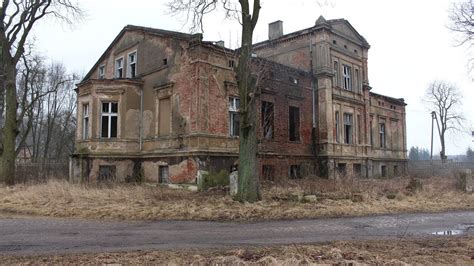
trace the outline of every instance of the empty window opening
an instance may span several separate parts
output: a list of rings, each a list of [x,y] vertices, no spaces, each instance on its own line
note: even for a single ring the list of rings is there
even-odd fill
[[[235,64],[235,61],[233,60],[229,60],[228,63],[228,67],[233,68],[234,68]]]
[[[98,72],[98,78],[100,79],[104,79],[105,77],[105,65],[103,65],[99,67]]]
[[[385,148],[386,147],[385,143],[386,145],[386,134],[385,134],[386,132],[385,123],[380,123],[379,126],[379,132],[380,142],[380,146],[381,148]]]
[[[353,164],[353,172],[355,177],[361,177],[362,173],[362,165],[360,164]]]
[[[274,137],[274,104],[271,102],[262,101],[261,112],[261,121],[262,125],[263,137],[266,139],[273,139]]]
[[[165,58],[162,60],[163,64],[163,65],[167,65],[168,63],[167,58]]]
[[[164,98],[159,100],[159,135],[162,136],[169,135],[171,132],[171,103],[170,98]]]
[[[382,177],[386,177],[387,175],[387,167],[384,165],[382,165],[381,168],[381,175]]]
[[[347,144],[352,144],[352,127],[353,121],[352,114],[344,113],[344,143]]]
[[[123,78],[123,57],[121,58],[116,59],[115,64],[115,78]]]
[[[338,163],[337,166],[337,172],[339,176],[345,176],[346,174],[346,164],[344,163]]]
[[[357,124],[358,144],[361,144],[362,143],[363,135],[362,130],[361,117],[358,113],[357,118]]]
[[[136,76],[136,71],[137,53],[135,52],[133,52],[128,55],[128,65],[127,74],[128,78],[135,78]]]
[[[229,100],[229,132],[230,136],[239,136],[239,124],[240,126],[239,111],[240,103],[239,99],[234,97],[230,97]]]
[[[116,138],[117,136],[118,124],[118,103],[116,102],[103,102],[102,104],[101,123],[101,138]]]
[[[88,139],[89,137],[89,126],[90,122],[89,113],[89,104],[87,103],[85,104],[83,104],[83,139]]]
[[[331,42],[335,45],[338,43],[336,42],[338,41],[334,40]]]
[[[300,139],[300,131],[299,133],[300,127],[300,117],[299,108],[297,107],[290,106],[289,109],[289,140],[292,141],[299,141]]]
[[[263,165],[262,168],[262,176],[264,180],[273,181],[275,180],[275,176],[274,166],[272,165]]]
[[[344,48],[347,49],[349,47],[346,45],[344,45]]]
[[[344,85],[344,89],[347,90],[351,91],[352,89],[352,83],[351,79],[352,79],[351,71],[351,67],[347,66],[348,65],[343,65],[343,71]]]
[[[396,164],[393,168],[393,172],[395,176],[398,176],[399,174],[398,167]]]
[[[159,183],[161,183],[165,184],[169,183],[169,170],[168,166],[159,166]]]
[[[101,182],[114,181],[116,178],[116,166],[114,165],[101,165],[99,166],[99,170],[98,181]]]
[[[289,174],[289,178],[292,179],[301,179],[302,177],[301,173],[301,169],[300,165],[290,165]]]

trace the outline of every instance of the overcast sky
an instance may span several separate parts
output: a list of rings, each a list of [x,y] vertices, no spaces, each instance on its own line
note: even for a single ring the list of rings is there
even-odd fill
[[[268,23],[282,19],[285,34],[313,26],[317,18],[322,15],[327,19],[346,18],[357,31],[367,39],[371,46],[369,53],[369,80],[374,92],[398,98],[404,98],[407,103],[407,127],[408,149],[414,145],[429,148],[431,127],[430,110],[422,102],[423,95],[430,82],[436,79],[449,81],[457,85],[463,94],[464,132],[448,136],[447,154],[464,154],[468,146],[474,147],[469,131],[474,129],[474,72],[470,76],[467,70],[467,60],[469,53],[466,47],[455,47],[455,36],[447,29],[450,1],[419,0],[415,1],[403,0],[391,1],[371,0],[332,0],[326,5],[321,5],[326,0],[263,0],[261,13],[254,36],[254,42],[268,39]],[[114,38],[126,24],[130,24],[186,32],[190,29],[183,25],[184,21],[183,16],[172,16],[167,14],[166,1],[150,0],[80,0],[81,7],[88,13],[84,20],[73,27],[62,25],[53,20],[42,21],[34,32],[37,42],[37,50],[50,60],[63,62],[69,70],[84,74],[90,69]],[[204,39],[210,41],[225,40],[226,46],[234,48],[239,44],[239,26],[237,22],[225,20],[218,12],[206,17],[204,28]],[[439,152],[439,139],[435,139],[435,155]],[[474,56],[472,50],[470,56]]]

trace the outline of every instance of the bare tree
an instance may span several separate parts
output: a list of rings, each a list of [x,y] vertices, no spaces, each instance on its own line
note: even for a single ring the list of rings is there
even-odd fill
[[[0,9],[0,49],[1,65],[0,70],[2,70],[0,84],[4,83],[0,93],[0,101],[5,102],[0,114],[5,116],[3,128],[0,133],[0,140],[2,145],[0,148],[1,157],[0,162],[0,181],[10,185],[15,183],[15,159],[16,139],[19,132],[18,128],[17,105],[17,67],[18,63],[24,54],[26,45],[30,34],[37,22],[49,16],[54,17],[68,23],[72,23],[72,19],[80,17],[82,13],[78,6],[70,0],[3,0]]]
[[[459,110],[461,104],[462,95],[457,87],[444,81],[433,81],[426,90],[425,99],[429,107],[434,113],[436,118],[441,146],[440,156],[442,160],[447,160],[446,151],[446,145],[445,140],[447,132],[452,131],[461,130],[462,126],[461,124],[463,117]]]
[[[474,0],[464,0],[453,4],[449,14],[450,22],[449,29],[460,34],[461,38],[459,41],[460,45],[467,43],[471,45],[471,43],[474,39]]]
[[[225,9],[227,18],[237,18],[241,25],[241,47],[239,50],[239,55],[237,71],[237,83],[239,91],[240,103],[239,147],[238,190],[235,199],[241,201],[255,202],[261,199],[260,188],[258,176],[257,147],[257,129],[258,123],[256,105],[256,88],[255,84],[256,80],[251,76],[250,62],[252,51],[252,45],[253,33],[258,20],[261,6],[259,0],[239,0],[238,4],[231,0],[171,0],[168,5],[172,13],[183,12],[187,14],[187,18],[192,21],[192,30],[203,29],[203,17],[212,12],[220,5]]]

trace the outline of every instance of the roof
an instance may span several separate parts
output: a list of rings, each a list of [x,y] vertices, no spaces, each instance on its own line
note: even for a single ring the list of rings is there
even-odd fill
[[[165,30],[133,25],[126,25],[114,39],[87,74],[84,77],[81,83],[88,79],[92,75],[93,71],[97,68],[101,61],[105,58],[112,47],[116,45],[116,44],[120,39],[126,32],[135,31],[139,31],[151,35],[165,37],[169,37],[186,40],[189,40],[197,38],[202,41],[202,34],[198,33],[199,34],[190,34],[179,32]]]
[[[404,100],[404,98],[395,98],[379,94],[375,93],[371,91],[370,94],[372,96],[373,96],[384,99],[385,100],[392,103],[406,106],[407,105]]]
[[[270,44],[274,44],[278,42],[286,40],[304,35],[313,33],[315,31],[325,28],[332,31],[335,25],[343,23],[356,35],[359,40],[351,40],[355,42],[360,42],[360,44],[366,48],[370,48],[370,46],[366,39],[361,35],[355,29],[347,20],[343,19],[337,19],[327,20],[321,15],[317,20],[314,26],[301,30],[290,33],[283,35],[278,38],[257,43],[253,45],[253,49],[258,49],[265,46]],[[349,39],[353,39],[348,36],[345,36]]]

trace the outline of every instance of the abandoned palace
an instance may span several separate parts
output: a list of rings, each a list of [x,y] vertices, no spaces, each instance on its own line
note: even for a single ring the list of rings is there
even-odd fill
[[[76,147],[70,163],[70,177],[72,181],[129,180],[138,177],[148,182],[179,183],[195,183],[203,171],[214,172],[229,170],[237,163],[239,135],[239,102],[235,70],[239,50],[225,48],[224,43],[203,41],[202,34],[189,34],[129,25],[122,30],[77,87],[77,122]],[[369,84],[368,59],[369,43],[344,19],[327,20],[320,16],[312,27],[288,34],[283,34],[283,22],[279,21],[269,24],[269,40],[254,44],[251,66],[257,89],[258,145],[259,175],[260,179],[297,178],[310,174],[332,178],[342,175],[366,177],[387,177],[405,173],[407,165],[405,101],[401,98],[394,98],[374,93]]]

